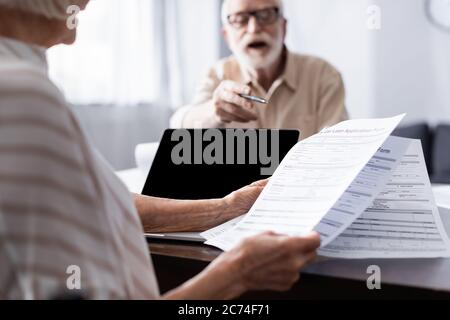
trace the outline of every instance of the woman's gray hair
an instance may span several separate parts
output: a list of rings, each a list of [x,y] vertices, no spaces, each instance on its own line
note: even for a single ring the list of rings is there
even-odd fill
[[[229,16],[228,7],[228,0],[223,0],[221,12],[221,17],[223,25],[229,24],[228,23],[228,14]],[[284,16],[284,5],[283,0],[277,0],[280,13],[281,16]]]
[[[12,9],[16,9],[44,16],[50,19],[56,19],[65,20],[68,16],[67,12],[67,8],[72,4],[72,0],[0,0],[0,6],[6,7]]]

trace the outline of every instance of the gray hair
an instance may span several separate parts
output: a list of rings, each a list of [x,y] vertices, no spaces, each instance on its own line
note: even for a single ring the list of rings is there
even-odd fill
[[[224,25],[228,24],[228,16],[229,14],[227,5],[229,0],[223,0],[221,12],[221,16],[222,24]],[[284,5],[283,0],[277,0],[279,4],[278,6],[280,11],[280,15],[283,16],[284,16]]]
[[[6,8],[22,10],[23,11],[45,16],[46,18],[53,19],[59,19],[63,20],[67,18],[67,8],[72,4],[72,0],[0,0],[0,6],[6,7]]]

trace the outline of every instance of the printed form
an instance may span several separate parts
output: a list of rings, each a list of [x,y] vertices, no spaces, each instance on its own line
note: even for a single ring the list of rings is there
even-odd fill
[[[213,239],[219,236],[228,231],[238,224],[244,217],[246,215],[242,215],[225,223],[202,233],[200,235],[208,241]]]
[[[373,120],[354,120],[341,123],[297,144],[285,158],[256,202],[247,215],[204,233],[207,243],[225,250],[229,250],[239,243],[243,238],[269,230],[282,234],[295,235],[304,235],[314,230],[320,233],[322,240],[322,254],[331,256],[356,258],[370,252],[379,257],[381,252],[361,249],[359,241],[361,236],[355,233],[353,238],[348,238],[346,231],[356,232],[352,228],[366,208],[378,201],[377,197],[397,170],[397,166],[403,164],[403,156],[410,146],[412,140],[393,137],[389,137],[404,115],[393,118]],[[442,230],[438,214],[435,219],[437,231]],[[442,248],[449,248],[446,243],[434,252],[442,252]],[[445,234],[438,233],[438,237],[443,241]],[[351,241],[354,247],[347,247]]]
[[[232,229],[206,243],[228,251],[244,238],[268,230],[290,235],[304,235],[312,231],[333,206],[390,135],[405,115],[401,115],[394,118],[382,119],[345,121],[331,128],[325,129],[318,134],[300,142],[291,149],[245,218]],[[350,225],[352,217],[345,217],[350,221],[344,221]],[[372,188],[379,185],[367,185]]]
[[[348,258],[427,258],[449,257],[450,243],[443,226],[433,195],[420,140],[411,140],[410,145],[397,168],[380,194],[356,221],[327,246],[319,251],[320,255],[329,257]]]

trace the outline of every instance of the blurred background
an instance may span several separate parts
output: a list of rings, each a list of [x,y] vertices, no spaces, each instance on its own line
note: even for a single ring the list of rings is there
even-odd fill
[[[71,47],[58,47],[50,50],[49,57],[51,76],[64,92],[96,145],[117,171],[135,167],[134,150],[138,143],[158,141],[164,129],[168,127],[171,114],[178,108],[189,103],[201,78],[217,60],[230,54],[221,36],[220,9],[222,0],[92,0],[87,11],[81,14],[77,44]],[[291,50],[323,57],[335,65],[343,75],[347,92],[347,105],[351,118],[359,118],[393,116],[405,112],[409,114],[403,125],[421,124],[427,137],[434,139],[436,130],[450,123],[450,0],[285,0],[288,23],[288,46]]]

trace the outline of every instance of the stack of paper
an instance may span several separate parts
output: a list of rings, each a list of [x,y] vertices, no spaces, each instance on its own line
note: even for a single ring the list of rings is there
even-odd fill
[[[228,251],[245,238],[269,230],[282,234],[293,235],[304,235],[314,230],[320,233],[322,241],[320,255],[344,258],[379,258],[450,257],[450,242],[444,230],[432,193],[420,141],[389,136],[405,115],[389,119],[357,120],[343,122],[299,143],[289,152],[248,214],[241,218],[204,233],[207,243]]]

